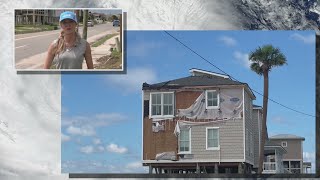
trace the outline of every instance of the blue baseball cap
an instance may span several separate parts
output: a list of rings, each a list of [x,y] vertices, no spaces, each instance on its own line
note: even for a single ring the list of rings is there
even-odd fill
[[[70,19],[76,22],[77,24],[77,18],[75,13],[68,11],[66,11],[60,14],[60,21],[59,19],[60,22],[64,20],[65,19]]]

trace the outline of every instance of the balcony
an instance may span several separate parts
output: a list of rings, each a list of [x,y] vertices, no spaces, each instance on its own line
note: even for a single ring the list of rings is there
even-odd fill
[[[269,174],[275,174],[277,171],[276,166],[276,162],[264,162],[263,165],[263,172],[261,173],[266,174],[264,173]]]

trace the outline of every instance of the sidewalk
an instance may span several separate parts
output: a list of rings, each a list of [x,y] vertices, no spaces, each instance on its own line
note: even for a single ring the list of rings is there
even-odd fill
[[[32,70],[43,69],[44,62],[47,55],[47,51],[42,53],[38,54],[21,60],[19,63],[15,64],[16,69],[19,70]],[[103,44],[97,47],[91,47],[93,61],[95,65],[96,62],[97,64],[96,60],[103,56],[110,54],[109,50],[111,46],[110,44],[115,44],[115,38],[120,36],[118,35],[109,39]],[[107,35],[116,33],[118,32],[114,30],[110,30],[103,33],[98,34],[87,39],[88,43],[90,44]],[[87,69],[87,68],[86,64],[84,59],[83,69]]]
[[[92,58],[93,62],[94,65],[99,63],[96,60],[103,56],[110,55],[111,53],[110,48],[114,45],[116,44],[116,38],[118,37],[120,40],[120,35],[117,35],[105,41],[104,43],[97,47],[91,47]],[[84,59],[83,65],[83,69],[87,69],[87,66],[85,61]]]

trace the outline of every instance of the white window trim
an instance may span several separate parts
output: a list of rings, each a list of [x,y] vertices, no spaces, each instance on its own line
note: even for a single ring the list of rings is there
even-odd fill
[[[220,134],[219,127],[206,127],[206,150],[220,150]],[[218,147],[209,147],[208,149],[208,129],[218,129]]]
[[[220,101],[219,92],[216,90],[206,90],[205,95],[206,109],[219,109]],[[208,92],[218,92],[217,95],[217,106],[208,106],[208,97],[207,99],[208,95],[207,96]]]
[[[175,96],[174,92],[151,92],[150,94],[149,111],[149,118],[173,118],[175,113]],[[172,94],[173,96],[173,115],[163,115],[163,101],[164,103],[163,96],[164,98],[163,94]],[[161,115],[152,115],[152,95],[155,94],[161,94]]]
[[[178,150],[179,150],[178,154],[191,154],[191,127],[187,130],[189,130],[189,151],[180,151],[180,136],[179,134],[178,145]]]
[[[282,141],[281,144],[282,147],[287,147],[287,141]],[[285,146],[283,145],[285,142]]]

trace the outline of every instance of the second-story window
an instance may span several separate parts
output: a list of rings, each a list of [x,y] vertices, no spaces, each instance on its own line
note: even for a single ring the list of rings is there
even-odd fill
[[[173,92],[163,92],[159,93],[151,93],[151,105],[150,107],[151,117],[169,116],[173,116],[174,108],[174,96]]]
[[[217,90],[207,90],[206,93],[206,108],[209,109],[214,109],[219,107],[219,94]]]

